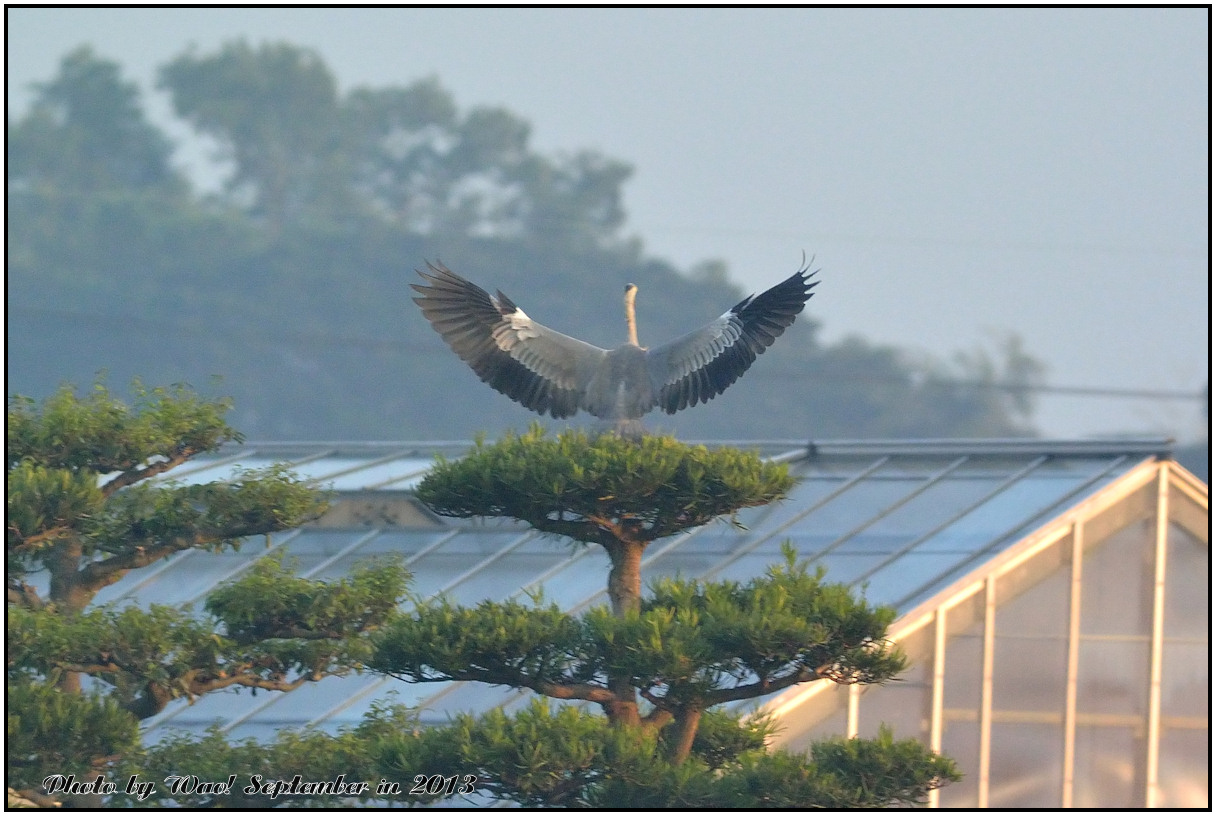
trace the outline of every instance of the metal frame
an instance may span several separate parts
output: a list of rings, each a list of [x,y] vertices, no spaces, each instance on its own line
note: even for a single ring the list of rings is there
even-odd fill
[[[1070,538],[1066,683],[1063,704],[1064,763],[1060,806],[1074,807],[1077,725],[1146,725],[1147,734],[1144,773],[1143,807],[1159,807],[1159,757],[1162,722],[1161,702],[1165,632],[1165,585],[1170,517],[1169,488],[1176,487],[1205,508],[1209,505],[1203,486],[1170,461],[1146,460],[1051,522],[1028,535],[953,586],[947,587],[902,616],[890,629],[890,639],[898,644],[931,624],[934,628],[931,670],[929,748],[941,751],[944,720],[943,704],[949,610],[984,592],[983,656],[979,718],[980,736],[977,780],[977,808],[989,808],[996,597],[996,580],[1065,539]],[[1155,484],[1152,623],[1147,716],[1078,715],[1077,703],[1081,634],[1081,605],[1086,521],[1149,486]],[[763,709],[778,719],[796,718],[799,707],[832,687],[829,681],[819,681],[806,687],[790,689],[769,702]],[[862,697],[860,688],[851,686],[848,695],[846,736],[857,737]],[[931,808],[940,806],[940,792],[932,791],[928,803]]]
[[[1167,465],[1161,465],[1158,474],[1155,535],[1155,549],[1150,664],[1149,698],[1147,716],[1147,737],[1145,771],[1145,808],[1157,808],[1158,793],[1159,751],[1161,723],[1161,694],[1164,630],[1165,582],[1168,546],[1169,504],[1169,470]]]
[[[1158,439],[1062,441],[1026,440],[950,440],[840,441],[809,444],[788,441],[740,443],[767,449],[773,461],[804,462],[812,468],[823,458],[843,459],[849,470],[816,476],[840,481],[820,498],[771,529],[740,538],[738,546],[697,578],[707,580],[868,478],[879,478],[881,469],[901,456],[941,458],[941,462],[914,477],[908,492],[891,501],[811,557],[821,556],[908,502],[976,457],[1025,457],[996,486],[859,577],[857,583],[972,512],[1049,461],[1075,457],[1096,460],[1094,471],[1081,473],[1076,484],[1035,515],[1036,521],[1022,521],[940,576],[904,596],[898,607],[921,599],[890,628],[890,639],[898,642],[933,624],[931,682],[924,698],[929,705],[929,746],[940,751],[947,724],[959,715],[944,708],[950,610],[983,594],[983,655],[980,681],[978,773],[975,778],[978,807],[989,806],[993,721],[1006,721],[1019,712],[993,712],[997,579],[1068,538],[1069,560],[1067,659],[1063,712],[1050,720],[1063,725],[1064,742],[1061,805],[1074,805],[1078,725],[1144,724],[1147,734],[1142,803],[1151,808],[1159,801],[1160,744],[1163,720],[1161,701],[1165,636],[1165,588],[1172,487],[1207,511],[1207,487],[1173,463],[1158,458],[1168,454],[1169,443]],[[1156,514],[1147,713],[1145,717],[1078,714],[1077,705],[1081,647],[1081,597],[1087,521],[1155,482]],[[328,456],[368,455],[367,463],[342,468],[316,482],[399,459],[470,447],[467,442],[385,443],[269,443],[248,446],[238,454],[226,450],[215,460],[200,462],[190,473],[252,457],[283,455],[303,464]],[[824,681],[787,690],[763,707],[779,718],[797,719],[800,706],[831,686]],[[448,582],[439,592],[447,591],[483,571],[536,534],[520,530],[520,535]],[[317,725],[364,699],[388,681],[381,678],[358,688],[346,699],[313,717],[308,724]],[[858,735],[863,688],[851,685],[846,696],[846,735]],[[586,547],[560,560],[511,594],[515,598],[588,554]],[[367,530],[308,572],[315,574],[378,536],[382,528]],[[704,527],[656,544],[645,556],[645,565],[692,541]],[[168,561],[121,595],[126,599],[155,581],[190,553]],[[409,564],[471,528],[459,524],[408,558]],[[284,698],[273,694],[266,702],[224,724],[229,730]],[[175,707],[144,724],[151,729],[171,719],[187,707]],[[461,684],[454,684],[424,698],[421,705],[433,705]],[[1071,507],[1067,505],[1121,468],[1126,470]],[[570,607],[575,612],[603,595],[602,589]],[[294,531],[275,540],[273,549],[281,548],[299,533]],[[257,559],[251,558],[224,577],[240,574]],[[932,792],[929,805],[940,805],[940,794]],[[403,481],[408,475],[390,479],[382,485]],[[1127,467],[1139,455],[1145,460]],[[1026,721],[1038,721],[1028,711]]]

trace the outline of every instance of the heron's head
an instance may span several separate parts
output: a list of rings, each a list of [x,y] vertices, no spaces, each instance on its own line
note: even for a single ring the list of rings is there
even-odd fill
[[[627,311],[631,311],[633,307],[634,302],[638,289],[636,285],[632,283],[628,283],[625,287],[624,296],[624,300]]]

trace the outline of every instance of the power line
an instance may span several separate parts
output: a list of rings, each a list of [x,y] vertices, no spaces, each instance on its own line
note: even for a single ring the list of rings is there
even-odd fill
[[[117,329],[126,334],[134,333],[149,335],[235,336],[276,348],[284,343],[300,343],[423,356],[449,356],[448,349],[434,342],[422,343],[343,335],[315,331],[295,332],[271,332],[245,326],[217,326],[213,332],[204,326],[125,315],[99,314],[68,310],[31,307],[10,307],[9,313],[23,313],[34,317],[73,321],[107,329]],[[931,377],[916,379],[910,382],[893,378],[885,382],[869,376],[853,376],[836,372],[814,372],[818,381],[845,382],[892,385],[993,390],[1025,394],[1170,401],[1208,401],[1209,395],[1207,388],[1196,391],[1173,389],[1143,389],[1087,386],[1011,383]],[[779,371],[760,371],[751,373],[748,379],[790,378],[792,372],[787,369]]]

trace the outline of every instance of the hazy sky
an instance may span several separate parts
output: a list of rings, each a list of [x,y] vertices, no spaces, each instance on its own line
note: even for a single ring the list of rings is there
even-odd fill
[[[943,357],[990,342],[991,333],[1018,332],[1029,352],[1047,362],[1051,385],[1198,392],[1210,372],[1208,10],[909,10],[9,9],[7,37],[10,117],[29,103],[28,83],[51,78],[63,53],[87,41],[151,93],[156,68],[193,44],[208,53],[228,39],[283,40],[318,50],[344,87],[400,85],[435,74],[462,106],[502,105],[533,123],[533,145],[547,152],[591,148],[633,164],[636,174],[626,185],[627,232],[642,237],[648,252],[686,268],[704,259],[722,259],[747,289],[763,289],[795,271],[805,250],[824,271],[812,307],[830,341],[850,333]],[[1199,402],[1055,397],[1040,399],[1037,423],[1050,436],[1140,432],[1194,437],[1203,423]],[[163,126],[169,109],[161,94],[151,94],[147,107]],[[464,272],[493,287],[493,269]]]

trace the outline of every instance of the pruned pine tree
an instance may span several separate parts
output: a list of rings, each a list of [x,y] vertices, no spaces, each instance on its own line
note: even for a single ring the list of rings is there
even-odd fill
[[[771,724],[761,721],[737,722],[712,707],[762,696],[804,682],[825,678],[840,683],[879,683],[893,679],[906,660],[884,637],[895,611],[871,606],[807,570],[787,548],[786,562],[747,582],[663,580],[644,597],[639,563],[650,542],[783,497],[793,484],[786,467],[728,447],[713,451],[657,436],[635,441],[570,432],[549,439],[538,429],[477,447],[466,458],[437,465],[418,487],[418,497],[439,515],[505,517],[521,520],[542,531],[606,549],[612,565],[607,584],[611,605],[572,616],[551,603],[485,602],[471,609],[440,599],[394,621],[378,637],[372,668],[412,682],[473,681],[530,690],[544,697],[599,706],[553,710],[540,701],[512,716],[497,711],[479,719],[462,716],[452,726],[383,740],[379,755],[385,773],[476,774],[483,792],[526,806],[705,807],[870,807],[923,801],[928,791],[956,777],[953,763],[913,741],[897,742],[886,732],[878,740],[838,740],[816,746],[809,756],[765,752],[762,742]]]
[[[206,600],[204,616],[176,607],[90,606],[98,592],[131,572],[183,551],[237,549],[243,538],[295,527],[321,514],[327,499],[280,467],[242,472],[228,482],[180,485],[155,478],[240,436],[223,421],[228,403],[204,399],[185,388],[138,390],[136,404],[130,408],[99,384],[83,398],[66,386],[41,404],[21,397],[10,398],[7,417],[7,772],[10,789],[39,805],[97,806],[97,795],[48,797],[40,784],[50,774],[86,776],[141,768],[140,721],[162,711],[170,702],[224,689],[287,690],[328,675],[347,673],[369,658],[367,634],[394,613],[405,588],[405,573],[397,567],[367,568],[331,585],[293,577],[280,563],[267,559]],[[82,689],[85,674],[94,680]]]
[[[89,608],[98,577],[139,568],[148,550],[163,556],[182,549],[236,547],[239,536],[297,525],[322,509],[316,494],[279,470],[210,486],[148,485],[148,479],[236,435],[220,421],[224,407],[183,392],[146,391],[132,412],[100,388],[84,400],[65,390],[39,407],[26,400],[12,400],[9,413],[9,781],[18,800],[45,805],[258,808],[388,801],[417,803],[467,793],[530,806],[597,807],[867,807],[922,801],[928,791],[957,776],[952,763],[911,740],[833,740],[802,756],[764,750],[773,724],[759,717],[740,721],[713,706],[758,696],[818,677],[843,682],[881,682],[899,671],[904,659],[882,639],[891,611],[871,608],[797,564],[794,557],[749,582],[660,581],[643,597],[638,564],[648,542],[783,495],[792,484],[783,469],[736,451],[709,451],[655,438],[636,444],[609,437],[544,439],[539,431],[479,447],[467,460],[439,466],[419,494],[441,513],[522,517],[541,529],[609,550],[611,606],[573,616],[545,603],[487,603],[466,610],[439,599],[400,613],[406,576],[394,565],[369,566],[332,585],[298,578],[270,558],[206,599],[203,618],[179,609]],[[178,735],[153,747],[140,746],[138,722],[174,700],[229,688],[282,692],[321,677],[369,668],[417,682],[462,679],[507,685],[591,707],[550,707],[538,701],[517,713],[459,717],[445,728],[421,729],[407,708],[377,703],[358,725],[334,733],[282,731],[273,742],[231,742],[224,734]],[[143,799],[120,787],[114,794],[46,797],[37,785],[49,773],[161,779],[184,771],[204,780],[241,779],[231,788],[170,791],[162,782]],[[253,781],[296,778],[342,783],[285,796]],[[60,576],[45,594],[24,578],[42,566]],[[82,673],[95,679],[86,694],[72,680]]]

